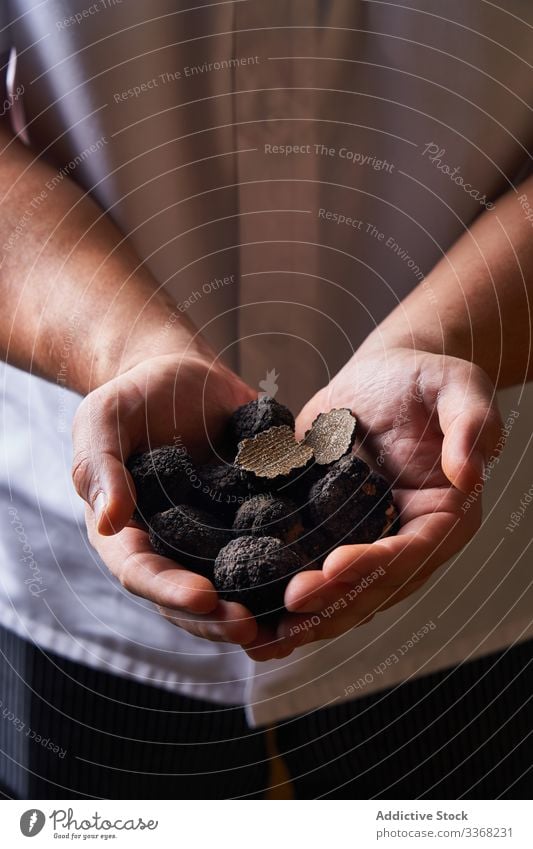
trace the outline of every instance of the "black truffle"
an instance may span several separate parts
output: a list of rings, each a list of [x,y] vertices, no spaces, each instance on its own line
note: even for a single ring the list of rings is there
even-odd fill
[[[187,502],[191,493],[190,476],[194,471],[193,463],[185,448],[169,445],[131,456],[126,465],[134,481],[136,492],[136,503],[135,518],[147,523],[153,515],[180,503]]]
[[[225,517],[228,521],[232,520],[238,508],[257,492],[252,478],[235,466],[226,464],[217,464],[209,463],[198,468],[198,477],[201,483],[200,487],[195,489],[195,501],[203,508]]]
[[[349,409],[345,408],[333,409],[326,413],[320,413],[314,421],[311,427],[305,434],[304,442],[312,448],[316,462],[321,465],[328,465],[338,460],[352,449],[355,439],[357,421]]]
[[[304,510],[309,501],[311,488],[318,480],[322,479],[329,469],[329,467],[321,465],[313,460],[306,466],[294,471],[285,485],[278,485],[277,489],[280,495],[289,499],[295,503],[299,509]]]
[[[266,536],[276,537],[286,543],[293,542],[299,535],[303,529],[301,517],[295,505],[286,499],[274,497],[266,493],[252,497],[242,505],[237,511],[233,525],[233,530],[239,535]]]
[[[180,505],[153,516],[150,522],[149,531],[150,542],[156,553],[174,560],[211,580],[213,576],[213,565],[219,550],[228,543],[232,535],[229,529],[221,526],[219,521],[208,513],[186,505]]]
[[[321,568],[329,552],[336,547],[336,543],[332,541],[329,534],[322,528],[305,528],[303,532],[297,541],[298,548],[308,568],[317,569]]]
[[[273,427],[285,425],[294,431],[295,423],[294,416],[288,408],[267,396],[263,396],[240,407],[232,414],[228,426],[228,435],[235,445],[244,439],[251,438],[264,431]]]
[[[247,536],[234,539],[222,549],[215,561],[214,576],[215,586],[223,600],[242,602],[255,616],[272,617],[284,610],[284,591],[293,575],[305,568],[305,563],[297,552],[274,537],[255,537]]]
[[[397,515],[389,485],[383,477],[371,471],[366,463],[352,453],[343,457],[330,467],[326,475],[311,487],[308,510],[312,525],[325,531],[331,540],[339,545],[362,543],[370,543],[391,532],[394,521]]]

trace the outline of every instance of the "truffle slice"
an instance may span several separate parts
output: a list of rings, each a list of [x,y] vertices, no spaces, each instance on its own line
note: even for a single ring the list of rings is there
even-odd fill
[[[193,463],[184,447],[168,445],[144,453],[131,456],[126,465],[133,479],[136,491],[136,503],[135,518],[148,523],[152,516],[177,504],[188,501],[191,493],[190,476],[194,471]]]
[[[186,505],[180,505],[152,516],[149,528],[149,536],[152,547],[156,553],[169,558],[212,580],[214,561],[220,549],[228,543],[232,535],[229,529],[220,526],[220,522],[208,513]]]
[[[204,508],[220,515],[231,521],[239,507],[251,497],[255,492],[252,479],[234,465],[209,463],[202,466],[198,469],[198,476],[201,482],[201,487],[195,491],[196,501]]]
[[[286,547],[282,541],[271,536],[257,537],[246,536],[237,538],[226,545],[219,553],[215,561],[214,576],[215,586],[222,599],[239,602],[248,608],[255,616],[272,617],[284,610],[284,591],[292,576],[303,569],[305,565],[300,555],[290,547]]]
[[[237,511],[233,525],[233,530],[239,535],[264,536],[276,537],[286,543],[293,542],[299,535],[303,529],[301,518],[296,506],[286,499],[276,498],[269,494],[261,494],[248,499]]]
[[[326,532],[332,542],[341,545],[363,543],[370,543],[391,532],[397,515],[390,488],[386,480],[381,476],[371,471],[366,463],[354,454],[350,454],[343,457],[329,468],[328,473],[311,488],[308,509],[312,524]]]
[[[271,428],[250,439],[243,440],[240,444],[235,463],[240,468],[253,473],[258,477],[270,480],[280,477],[287,477],[296,470],[305,466],[313,457],[312,448],[296,440],[293,431],[287,426],[281,426]]]
[[[295,422],[293,414],[289,409],[272,398],[265,395],[238,408],[231,416],[228,426],[228,434],[235,444],[245,439],[252,438],[258,434],[273,427],[286,426],[294,431]]]
[[[345,408],[333,409],[326,413],[320,413],[304,436],[304,442],[312,448],[316,463],[320,465],[326,465],[336,461],[352,449],[355,437],[356,420],[350,410]]]

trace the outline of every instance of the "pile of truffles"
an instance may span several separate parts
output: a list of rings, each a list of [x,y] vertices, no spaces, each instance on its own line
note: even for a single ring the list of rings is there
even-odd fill
[[[290,410],[266,395],[237,409],[229,420],[223,448],[232,461],[196,466],[183,446],[165,446],[130,458],[127,464],[136,489],[135,519],[147,525],[153,550],[212,580],[222,599],[243,603],[256,617],[274,617],[283,611],[284,591],[291,577],[302,570],[320,568],[328,552],[340,544],[370,543],[397,530],[397,513],[388,483],[353,452],[357,420],[348,409],[337,409],[319,415],[300,442],[295,437],[293,416]]]

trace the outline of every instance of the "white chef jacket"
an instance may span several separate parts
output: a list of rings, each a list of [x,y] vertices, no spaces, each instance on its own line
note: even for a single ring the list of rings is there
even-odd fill
[[[372,328],[420,281],[481,211],[529,168],[532,145],[533,13],[529,1],[439,0],[242,0],[235,2],[88,0],[2,0],[4,48],[16,48],[16,68],[11,62],[12,120],[24,137],[58,168],[57,181],[69,177],[87,189],[131,240],[141,258],[216,349],[254,387],[275,369],[280,399],[295,410],[347,360]],[[348,699],[505,647],[532,635],[528,520],[506,529],[531,483],[530,390],[521,387],[501,393],[502,412],[510,424],[505,454],[490,473],[483,528],[463,551],[440,569],[422,590],[365,625],[336,639],[304,647],[285,660],[255,665],[240,648],[196,639],[165,622],[148,602],[125,593],[89,546],[83,523],[83,505],[72,488],[70,424],[80,398],[64,389],[71,338],[82,319],[75,311],[65,324],[65,372],[52,384],[7,366],[2,369],[1,566],[0,622],[44,648],[107,671],[215,702],[245,705],[251,724],[263,724]],[[24,215],[3,250],[24,250]],[[56,182],[43,186],[44,202],[52,203]]]

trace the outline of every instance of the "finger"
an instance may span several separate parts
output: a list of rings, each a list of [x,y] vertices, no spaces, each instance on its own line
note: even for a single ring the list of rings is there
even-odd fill
[[[292,577],[285,591],[284,601],[286,609],[291,612],[305,612],[309,610],[315,610],[325,605],[337,594],[346,590],[345,586],[340,587],[333,579],[328,579],[322,570],[317,569],[298,573]]]
[[[73,442],[74,456],[72,470],[73,483],[78,493],[87,503],[95,513],[99,534],[111,535],[121,530],[131,518],[135,505],[135,489],[132,479],[122,460],[130,455],[131,443],[129,433],[119,417],[118,402],[97,389],[83,401],[77,412],[73,427]]]
[[[403,523],[397,536],[385,538],[369,544],[341,546],[330,553],[324,563],[323,570],[327,579],[361,584],[371,576],[383,572],[389,582],[398,587],[408,580],[425,580],[438,567],[464,546],[479,527],[481,511],[480,501],[472,503],[472,509],[462,514],[457,501],[463,496],[454,489],[437,490],[403,491],[397,498]]]
[[[294,599],[291,603],[285,603],[289,612],[304,613],[316,613],[330,619],[349,606],[359,605],[361,610],[366,609],[367,598],[370,597],[370,589],[378,589],[383,598],[382,609],[385,609],[415,591],[423,585],[429,576],[418,580],[408,578],[398,585],[398,575],[393,574],[389,577],[384,570],[376,571],[375,577],[359,582],[332,581],[322,575],[321,585],[316,585],[310,588],[302,579],[305,573],[296,576],[292,579],[294,583],[290,597]]]
[[[395,587],[382,584],[373,586],[351,600],[346,593],[331,597],[330,604],[314,612],[289,614],[280,621],[277,633],[279,644],[288,653],[298,647],[307,644],[337,637],[356,627],[360,627],[369,622],[379,613],[407,598],[423,586],[426,581],[409,581],[401,587]],[[344,607],[334,603],[347,601]]]
[[[155,554],[150,544],[148,534],[139,528],[129,527],[112,537],[104,537],[98,533],[92,511],[87,507],[86,518],[90,540],[111,572],[128,592],[146,599],[162,607],[187,611],[197,614],[209,614],[216,608],[218,603],[218,596],[212,584],[207,578],[189,571],[173,561]]]
[[[280,631],[280,625],[268,625],[260,624],[256,637],[252,642],[244,647],[246,652],[251,659],[257,662],[262,662],[287,658],[294,650],[311,640],[311,635],[301,628],[297,633],[292,633]],[[288,614],[284,614],[279,622],[287,620]]]
[[[246,652],[251,659],[255,661],[262,662],[274,659],[279,659],[284,656],[283,647],[276,633],[276,626],[271,624],[270,625],[260,621],[258,627],[254,640],[244,647]]]
[[[310,643],[336,637],[355,627],[358,627],[372,620],[377,613],[398,602],[416,590],[420,584],[412,584],[401,589],[376,587],[362,596],[356,596],[355,600],[349,598],[346,588],[338,585],[334,589],[329,581],[328,592],[332,593],[329,604],[312,613],[288,613],[282,616],[275,630],[260,631],[256,640],[245,648],[247,653],[254,661],[262,661],[287,658],[297,649]]]
[[[453,486],[466,493],[470,491],[481,481],[485,466],[490,458],[501,436],[502,423],[495,399],[495,389],[486,374],[474,364],[462,364],[439,390],[437,405],[439,423],[444,435],[442,450],[442,469]]]
[[[295,425],[295,431],[297,439],[302,439],[308,429],[309,430],[314,421],[321,412],[326,412],[331,408],[333,400],[333,394],[328,386],[316,393],[304,406],[296,418]]]
[[[307,613],[287,614],[280,620],[277,631],[277,636],[281,646],[287,651],[322,640],[335,638],[346,632],[371,620],[381,609],[388,596],[379,590],[373,590],[368,593],[364,600],[362,598],[350,603],[344,608],[337,610],[332,616],[327,612],[327,608],[315,613]]]
[[[252,614],[243,605],[233,602],[219,601],[218,606],[207,615],[200,616],[182,612],[170,608],[160,607],[159,609],[163,616],[172,624],[186,631],[190,634],[210,641],[232,643],[245,646],[253,642],[256,638],[258,629],[256,621]]]

